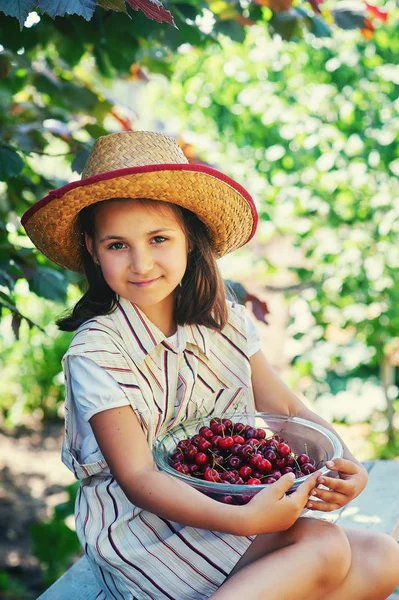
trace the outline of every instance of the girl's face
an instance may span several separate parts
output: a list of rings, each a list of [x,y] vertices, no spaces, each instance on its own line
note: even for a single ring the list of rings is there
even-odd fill
[[[187,266],[188,244],[186,235],[177,216],[171,207],[162,203],[147,206],[133,200],[103,202],[98,208],[95,219],[95,235],[93,241],[86,233],[86,245],[94,260],[99,262],[105,280],[111,289],[124,298],[136,304],[152,322],[156,325],[167,335],[171,335],[175,330],[173,315],[175,291],[183,277]]]

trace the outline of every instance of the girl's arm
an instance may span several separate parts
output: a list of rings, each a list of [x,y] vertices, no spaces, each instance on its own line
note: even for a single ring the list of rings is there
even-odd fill
[[[332,468],[340,471],[340,478],[349,484],[345,488],[339,480],[335,481],[331,478],[325,477],[323,483],[334,488],[342,497],[343,493],[346,498],[328,495],[329,505],[328,510],[333,510],[357,496],[366,486],[368,477],[367,472],[361,464],[352,454],[342,439],[330,424],[307,407],[283,382],[274,371],[261,350],[251,356],[252,381],[256,407],[258,411],[304,418],[324,426],[335,434],[340,440],[344,450],[342,459],[336,461]],[[356,466],[354,473],[352,466],[353,462]],[[316,492],[322,499],[322,493]],[[326,493],[323,499],[328,499]]]
[[[309,497],[310,491],[315,484],[316,478],[299,487],[296,492],[287,497],[285,493],[293,483],[289,476],[285,476],[261,492],[245,506],[237,506],[220,503],[157,469],[138,419],[130,406],[124,406],[103,411],[96,414],[89,420],[101,451],[112,473],[128,498],[132,503],[161,517],[198,528],[223,532],[239,535],[253,535],[286,529],[292,525],[299,516]]]

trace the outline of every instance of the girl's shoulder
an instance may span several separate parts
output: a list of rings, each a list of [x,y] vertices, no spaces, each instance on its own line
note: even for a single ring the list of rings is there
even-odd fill
[[[227,337],[232,340],[247,340],[247,336],[249,319],[245,306],[233,301],[227,301],[228,311],[228,319],[227,323],[221,332],[222,335]]]
[[[80,325],[72,337],[69,349],[70,353],[74,353],[73,348],[78,354],[88,350],[89,351],[93,346],[97,347],[101,346],[104,347],[115,346],[119,341],[121,336],[111,316],[112,315],[99,315],[101,316],[91,318]]]

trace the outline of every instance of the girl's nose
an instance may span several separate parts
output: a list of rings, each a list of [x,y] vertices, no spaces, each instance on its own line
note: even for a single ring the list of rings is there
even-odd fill
[[[132,252],[131,259],[130,267],[133,272],[139,274],[145,274],[151,271],[153,267],[154,262],[150,252],[144,250],[140,250],[136,249],[136,250]]]

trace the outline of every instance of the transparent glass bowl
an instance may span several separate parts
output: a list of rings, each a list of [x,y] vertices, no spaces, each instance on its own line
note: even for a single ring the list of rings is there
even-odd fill
[[[326,474],[330,470],[324,465],[327,461],[342,457],[343,451],[342,444],[336,435],[328,429],[316,423],[301,418],[284,416],[258,412],[250,413],[211,415],[207,418],[195,419],[175,427],[155,440],[153,451],[155,463],[160,470],[206,494],[220,501],[226,501],[226,496],[233,496],[233,503],[244,503],[256,493],[265,488],[267,484],[255,485],[235,484],[210,482],[181,473],[172,467],[170,455],[177,449],[178,442],[196,434],[203,425],[209,425],[210,419],[215,417],[230,418],[235,423],[239,422],[264,429],[268,438],[277,433],[290,445],[292,451],[296,454],[306,453],[311,458],[313,463],[322,474]],[[289,491],[294,491],[310,475],[305,475],[296,479]]]

